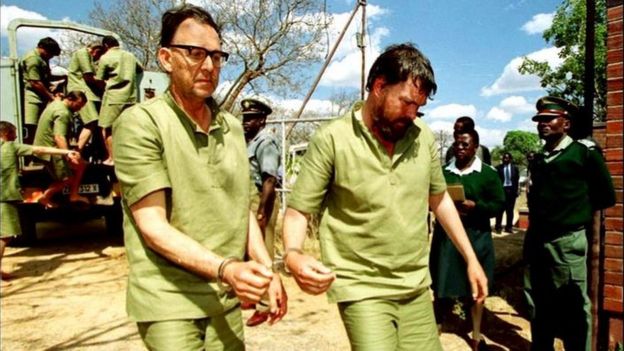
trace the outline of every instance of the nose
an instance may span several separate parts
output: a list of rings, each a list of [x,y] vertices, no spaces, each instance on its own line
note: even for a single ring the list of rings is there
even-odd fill
[[[207,55],[200,67],[201,69],[205,69],[209,71],[213,71],[215,68],[215,66],[210,55]]]

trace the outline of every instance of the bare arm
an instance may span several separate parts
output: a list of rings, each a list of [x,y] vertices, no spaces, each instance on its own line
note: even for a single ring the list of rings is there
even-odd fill
[[[149,194],[129,207],[133,217],[148,247],[163,256],[170,261],[206,279],[213,279],[217,277],[219,266],[224,259],[169,224],[167,220],[165,206],[166,202],[164,190],[159,190]],[[233,287],[238,297],[245,301],[257,302],[266,291],[270,282],[272,274],[267,268],[255,262],[234,262],[227,265],[223,273],[223,280],[228,284]]]
[[[436,219],[442,226],[446,232],[449,238],[466,261],[469,281],[470,281],[474,299],[481,303],[487,297],[488,291],[487,278],[477,258],[462,224],[459,216],[452,200],[446,191],[443,193],[429,196],[429,204],[436,217]]]
[[[258,208],[256,215],[257,220],[261,230],[264,233],[266,226],[272,215],[275,199],[276,194],[275,189],[276,184],[277,180],[274,176],[267,176],[263,177],[263,181]]]
[[[67,150],[69,147],[67,140],[65,137],[66,136],[58,135],[54,135],[54,139],[56,144],[58,148]]]
[[[285,253],[285,264],[292,274],[300,288],[304,291],[310,294],[317,295],[327,291],[336,277],[334,273],[320,262],[311,256],[305,254],[301,251],[305,240],[309,215],[300,212],[289,207],[284,215],[283,234]]]
[[[29,82],[32,89],[36,91],[38,95],[45,98],[49,101],[50,101],[54,100],[54,96],[44,84],[39,80],[30,80]]]

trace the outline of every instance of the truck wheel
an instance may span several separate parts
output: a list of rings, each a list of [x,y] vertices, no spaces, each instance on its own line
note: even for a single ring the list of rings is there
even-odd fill
[[[38,220],[38,210],[35,205],[23,205],[18,207],[19,213],[19,217],[22,234],[18,236],[10,242],[12,246],[19,247],[23,247],[32,246],[37,242],[37,237],[36,224]]]
[[[106,212],[105,217],[106,231],[109,236],[122,236],[123,232],[123,215],[120,200],[120,198],[115,198],[115,202]]]

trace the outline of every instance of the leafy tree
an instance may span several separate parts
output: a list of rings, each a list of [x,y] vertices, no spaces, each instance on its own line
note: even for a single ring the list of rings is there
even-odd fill
[[[584,62],[585,54],[586,0],[564,0],[557,10],[553,20],[552,26],[542,34],[545,41],[561,49],[560,56],[564,60],[560,67],[553,69],[547,63],[525,58],[518,71],[524,74],[535,74],[541,78],[541,84],[550,95],[561,97],[573,102],[580,106],[584,104],[583,100],[584,84],[583,80],[585,68]],[[607,32],[606,17],[606,0],[596,0],[595,37],[595,71],[594,86],[595,90],[594,103],[594,120],[604,120],[606,113],[606,36]]]
[[[527,166],[526,155],[530,152],[537,152],[541,147],[539,136],[535,133],[518,130],[507,132],[504,138],[502,147],[497,146],[492,151],[492,159],[494,164],[499,164],[501,161],[503,153],[508,152],[513,156],[513,162],[521,168],[525,168]]]

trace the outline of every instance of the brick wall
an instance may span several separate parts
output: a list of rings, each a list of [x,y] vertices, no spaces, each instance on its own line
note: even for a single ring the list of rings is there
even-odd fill
[[[605,224],[604,256],[602,276],[602,314],[607,319],[604,327],[608,329],[609,349],[613,349],[618,342],[623,342],[623,269],[623,200],[623,100],[623,0],[608,0],[607,16],[608,20],[607,55],[607,118],[605,131],[604,152],[608,167],[611,173],[616,191],[617,205],[605,211]]]

